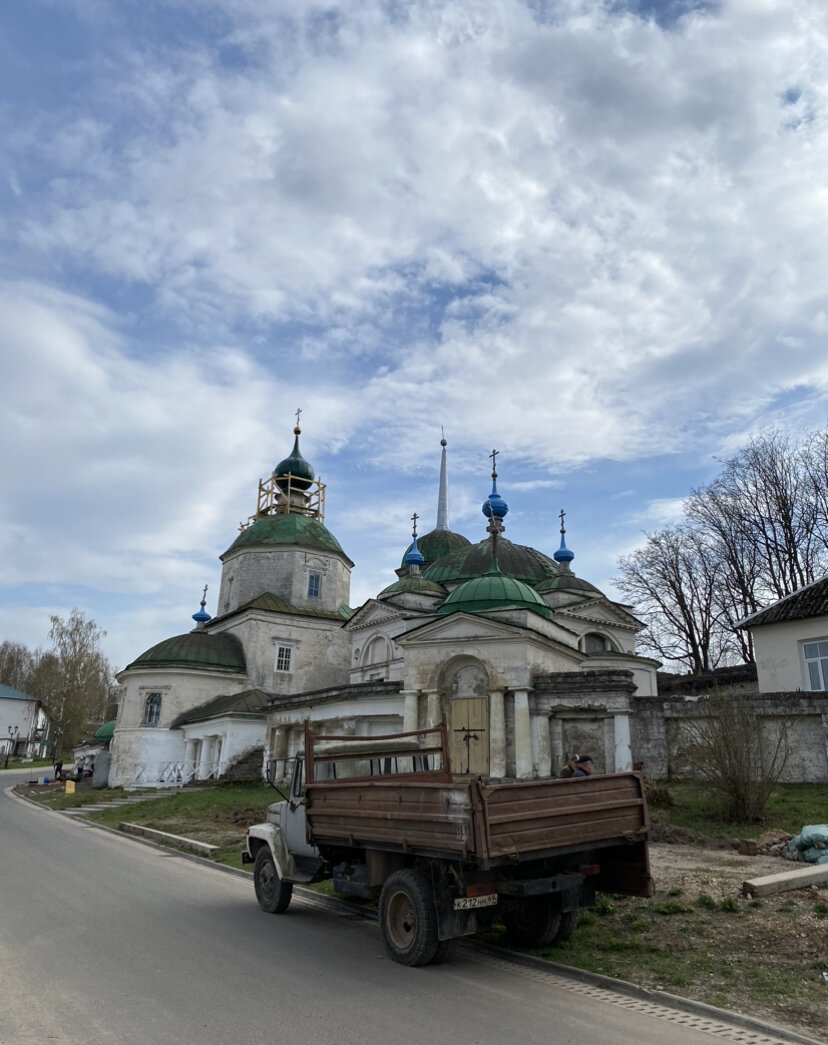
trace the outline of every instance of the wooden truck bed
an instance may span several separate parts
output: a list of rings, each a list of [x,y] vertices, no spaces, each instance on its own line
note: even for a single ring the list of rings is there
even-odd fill
[[[472,861],[482,868],[644,840],[649,827],[642,775],[630,772],[564,780],[549,780],[488,785],[474,777],[454,782],[444,769],[416,771],[419,764],[401,739],[420,735],[403,733],[387,740],[397,745],[392,756],[376,741],[353,748],[364,761],[369,756],[372,767],[387,767],[391,756],[409,765],[409,770],[353,779],[315,780],[314,765],[341,759],[342,755],[320,755],[319,742],[347,739],[310,736],[305,748],[307,769],[306,808],[309,841],[316,845],[340,845],[375,848]],[[440,751],[445,766],[445,748],[433,746],[416,750]]]

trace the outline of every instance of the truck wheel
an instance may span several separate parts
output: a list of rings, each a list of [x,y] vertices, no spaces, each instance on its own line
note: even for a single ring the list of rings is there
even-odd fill
[[[391,874],[384,884],[380,897],[379,920],[382,937],[387,951],[393,960],[408,966],[422,966],[432,961],[438,950],[437,919],[431,884],[423,874],[411,869],[402,869]]]
[[[518,899],[511,910],[503,913],[502,918],[509,940],[518,945],[532,947],[548,946],[560,938],[563,916],[558,902],[549,896]]]
[[[256,897],[261,909],[270,914],[282,913],[289,907],[293,890],[293,884],[282,881],[278,874],[272,854],[268,846],[264,844],[256,854],[253,874]]]
[[[562,912],[559,928],[554,938],[551,942],[554,943],[562,942],[570,939],[574,932],[577,926],[578,916],[578,910]]]

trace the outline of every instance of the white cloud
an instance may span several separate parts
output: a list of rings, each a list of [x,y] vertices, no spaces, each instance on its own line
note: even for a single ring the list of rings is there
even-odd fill
[[[636,531],[672,523],[684,491],[662,462],[689,455],[706,465],[759,426],[825,423],[828,245],[828,33],[821,10],[803,0],[731,0],[666,28],[610,5],[572,0],[548,8],[510,0],[398,5],[346,0],[328,11],[261,0],[191,0],[173,6],[193,31],[165,34],[161,4],[158,27],[105,0],[66,5],[109,45],[76,58],[86,77],[47,104],[41,94],[5,111],[8,199],[1,198],[3,361],[7,407],[0,434],[17,448],[0,517],[3,584],[62,582],[150,594],[191,586],[252,507],[256,480],[280,457],[294,408],[305,407],[305,453],[328,468],[332,511],[350,555],[397,549],[398,527],[415,509],[427,516],[439,424],[448,428],[456,484],[452,515],[474,529],[488,485],[485,455],[493,445],[504,451],[504,495],[526,505],[530,491],[552,519],[551,490],[577,503],[579,468],[629,467],[658,457],[658,477],[619,473],[620,491],[607,479],[604,498],[630,493],[609,532],[623,545]]]

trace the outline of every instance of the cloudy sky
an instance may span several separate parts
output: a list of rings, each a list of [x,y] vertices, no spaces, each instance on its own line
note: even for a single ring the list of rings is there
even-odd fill
[[[616,560],[673,515],[684,494],[716,473],[716,460],[765,427],[813,428],[828,420],[828,22],[822,0],[343,0],[320,5],[289,0],[29,0],[4,5],[0,14],[0,446],[0,637],[48,647],[49,616],[79,608],[106,630],[105,651],[119,668],[157,640],[188,630],[204,584],[214,613],[221,555],[255,507],[257,483],[291,449],[295,409],[302,407],[302,449],[328,486],[326,522],[355,562],[351,603],[356,606],[392,581],[416,510],[422,533],[435,525],[441,425],[448,439],[452,527],[475,540],[485,536],[480,504],[490,489],[488,452],[499,449],[499,490],[510,505],[506,537],[551,552],[558,546],[557,513],[564,506],[575,571],[611,592]]]

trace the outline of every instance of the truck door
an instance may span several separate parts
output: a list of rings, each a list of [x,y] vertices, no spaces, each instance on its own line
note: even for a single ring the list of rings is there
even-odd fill
[[[454,774],[489,775],[488,697],[484,697],[452,698],[450,708],[451,721],[449,730],[451,770]]]
[[[291,781],[290,798],[289,802],[283,803],[281,809],[280,827],[289,852],[296,858],[318,856],[317,850],[307,842],[306,831],[305,785],[304,776],[304,759],[296,757]]]

